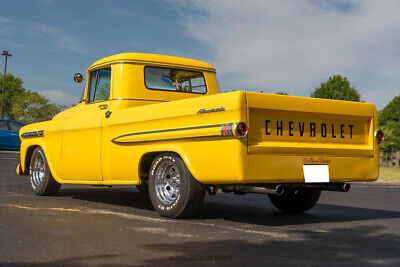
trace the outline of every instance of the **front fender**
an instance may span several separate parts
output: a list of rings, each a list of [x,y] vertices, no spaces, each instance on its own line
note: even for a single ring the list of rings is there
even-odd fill
[[[52,120],[28,125],[20,129],[21,146],[20,151],[20,163],[21,165],[19,173],[24,174],[28,174],[29,170],[29,164],[30,156],[34,148],[38,146],[42,148],[45,154],[47,161],[48,165],[52,175],[57,182],[61,182],[60,176],[61,172],[61,126],[64,120]],[[43,136],[27,136],[26,133],[36,132],[34,131],[43,131]]]
[[[60,182],[61,180],[58,175],[59,171],[58,173],[56,166],[55,168],[55,159],[51,155],[45,141],[39,137],[35,138],[33,138],[27,142],[23,142],[23,144],[21,144],[20,157],[20,163],[17,168],[17,174],[20,175],[28,175],[29,173],[30,155],[36,147],[41,147],[44,151],[49,168],[54,178],[57,182]]]

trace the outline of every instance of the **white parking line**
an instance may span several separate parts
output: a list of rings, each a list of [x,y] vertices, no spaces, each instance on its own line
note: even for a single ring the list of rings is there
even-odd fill
[[[268,237],[275,239],[292,240],[301,240],[303,239],[301,235],[293,233],[288,234],[286,233],[281,233],[274,231],[269,231],[257,230],[245,229],[231,226],[215,225],[217,224],[207,223],[184,221],[160,218],[155,218],[144,216],[106,210],[92,209],[75,209],[61,208],[53,207],[55,208],[33,207],[25,206],[14,204],[0,204],[0,205],[4,206],[35,211],[44,210],[56,211],[67,212],[76,212],[84,214],[96,214],[109,215],[116,216],[121,218],[137,220],[150,222],[155,223],[177,223],[188,224],[196,226],[203,226],[217,228],[223,230],[234,231],[249,234],[261,236]],[[147,232],[151,232],[150,230]]]

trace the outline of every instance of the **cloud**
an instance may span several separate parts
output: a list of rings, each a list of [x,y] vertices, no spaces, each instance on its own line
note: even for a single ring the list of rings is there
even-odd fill
[[[10,23],[14,21],[13,20],[0,16],[0,25],[5,25]]]
[[[3,37],[7,36],[7,40],[1,40],[3,41],[3,45],[6,43],[8,43],[8,36],[12,35],[17,29],[14,27],[15,22],[14,20],[4,17],[0,16],[0,36]]]
[[[68,51],[83,54],[87,52],[86,48],[78,38],[55,27],[42,24],[37,24],[32,27],[37,36],[44,39],[48,39],[53,42],[53,44],[55,47],[64,49]]]
[[[48,99],[53,103],[67,105],[76,104],[79,100],[77,97],[69,95],[62,90],[45,90],[38,92]]]
[[[374,102],[381,108],[400,92],[400,75],[392,70],[400,70],[400,17],[397,13],[400,9],[400,1],[392,0],[383,1],[365,0],[361,1],[355,0],[351,1],[333,0],[319,1],[315,0],[303,1],[222,0],[212,1],[176,1],[187,8],[182,24],[190,36],[207,46],[211,52],[211,62],[217,69],[222,86],[226,89],[243,89],[256,91],[273,92],[285,90],[294,95],[308,96],[322,82],[335,73],[347,76],[361,93],[364,100]],[[196,9],[197,13],[189,12]]]

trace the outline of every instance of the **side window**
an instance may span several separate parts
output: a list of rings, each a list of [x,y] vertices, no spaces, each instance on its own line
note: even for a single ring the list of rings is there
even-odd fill
[[[9,121],[10,130],[15,131],[19,131],[21,127],[22,128],[24,126],[23,124],[11,121]]]
[[[10,130],[8,128],[7,121],[0,120],[0,130]]]
[[[195,71],[182,69],[165,68],[157,67],[151,67],[147,66],[144,71],[145,73],[145,84],[148,89],[189,93],[205,94],[207,90],[203,73],[199,71]]]
[[[111,69],[99,69],[101,70],[97,70],[90,73],[89,95],[89,102],[100,101],[104,101],[109,99],[110,95],[111,72]]]

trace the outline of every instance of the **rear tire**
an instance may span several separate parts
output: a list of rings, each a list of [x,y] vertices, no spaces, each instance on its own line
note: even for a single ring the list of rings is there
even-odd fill
[[[150,198],[154,208],[156,209],[161,216],[171,218],[187,218],[196,215],[201,208],[205,195],[205,190],[197,180],[193,177],[181,158],[177,155],[173,153],[164,153],[157,156],[153,161],[150,169],[149,182],[149,190]]]
[[[316,203],[317,203],[319,199],[321,194],[321,190],[315,189],[293,188],[285,188],[284,194],[280,195],[275,195],[269,194],[269,198],[274,206],[283,212],[290,213],[300,213],[308,210],[314,207]]]
[[[41,147],[37,147],[33,152],[30,163],[30,168],[29,175],[31,186],[35,194],[40,196],[47,195],[54,195],[60,190],[61,184],[56,181],[53,177],[51,173],[44,153]]]

